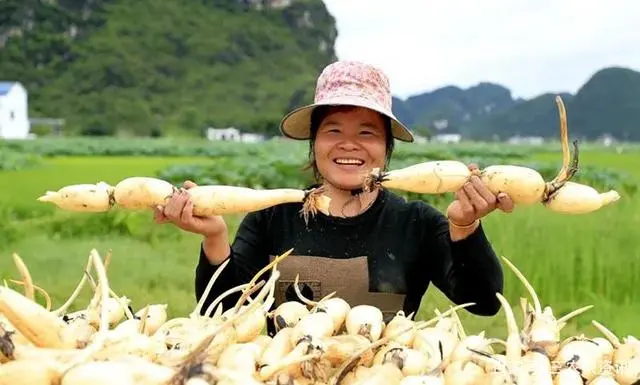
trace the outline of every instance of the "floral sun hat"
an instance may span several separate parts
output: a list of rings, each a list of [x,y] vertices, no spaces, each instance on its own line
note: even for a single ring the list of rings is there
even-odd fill
[[[349,105],[369,108],[387,116],[391,119],[392,134],[396,139],[407,142],[413,142],[414,138],[409,129],[395,117],[392,111],[392,96],[390,90],[390,83],[387,76],[379,69],[365,63],[354,61],[338,61],[326,66],[318,78],[315,93],[314,103],[294,110],[285,116],[281,122],[280,129],[283,135],[292,139],[305,140],[310,138],[311,114],[315,107],[323,105]]]

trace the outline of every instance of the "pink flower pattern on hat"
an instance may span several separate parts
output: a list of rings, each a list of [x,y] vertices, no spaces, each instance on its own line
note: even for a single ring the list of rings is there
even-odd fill
[[[386,75],[378,69],[370,65],[355,61],[339,61],[327,66],[318,78],[316,89],[315,102],[320,103],[326,102],[332,99],[341,99],[346,97],[355,98],[359,98],[378,105],[381,109],[391,112],[391,101],[390,84]]]
[[[409,129],[395,117],[392,111],[392,97],[390,89],[390,81],[383,71],[371,65],[359,61],[341,60],[328,65],[319,76],[316,83],[315,95],[313,104],[297,108],[286,115],[281,122],[280,129],[285,136],[295,139],[308,139],[310,134],[310,118],[312,110],[319,105],[349,105],[365,107],[377,111],[390,117],[393,136],[404,141],[413,142],[413,136]]]

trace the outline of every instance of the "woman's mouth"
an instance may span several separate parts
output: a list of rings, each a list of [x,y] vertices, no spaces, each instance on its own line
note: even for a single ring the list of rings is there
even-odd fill
[[[341,169],[347,171],[351,171],[358,170],[365,164],[364,160],[357,158],[349,158],[345,157],[343,158],[336,158],[332,161]]]
[[[361,166],[365,164],[364,160],[356,158],[336,158],[332,161],[337,164],[339,165],[354,166]]]

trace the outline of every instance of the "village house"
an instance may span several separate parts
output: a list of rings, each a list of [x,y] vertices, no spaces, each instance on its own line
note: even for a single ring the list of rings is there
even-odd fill
[[[432,142],[452,144],[458,143],[462,140],[462,135],[454,128],[449,125],[449,121],[445,119],[441,119],[432,122],[433,127],[435,130],[431,137]]]
[[[232,127],[226,128],[217,128],[209,127],[206,131],[206,136],[208,140],[215,141],[230,141],[250,143],[260,142],[264,140],[264,136],[259,134],[254,133],[242,132],[237,129]]]
[[[543,145],[544,143],[544,138],[540,136],[521,136],[517,135],[511,137],[507,139],[507,143],[515,145]]]
[[[0,139],[25,139],[29,138],[30,128],[30,123],[28,115],[28,98],[27,91],[20,82],[0,81]]]

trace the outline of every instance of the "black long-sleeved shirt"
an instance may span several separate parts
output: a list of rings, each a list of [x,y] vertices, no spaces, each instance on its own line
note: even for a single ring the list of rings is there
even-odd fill
[[[503,272],[497,257],[485,235],[482,225],[469,237],[455,242],[450,239],[448,219],[432,206],[422,201],[406,201],[401,197],[383,188],[369,209],[357,217],[349,218],[332,217],[319,213],[310,219],[307,227],[299,213],[302,205],[298,203],[284,204],[248,214],[241,223],[231,248],[230,261],[213,286],[204,306],[205,310],[212,300],[230,288],[249,282],[258,271],[269,263],[269,255],[279,255],[292,248],[293,254],[340,258],[368,256],[370,291],[405,294],[404,314],[417,312],[423,296],[431,282],[456,304],[472,302],[477,304],[466,308],[470,312],[477,315],[495,315],[501,306],[494,293],[503,291]],[[201,246],[200,255],[195,274],[195,290],[197,300],[201,298],[210,278],[217,268],[208,261]],[[231,308],[239,297],[233,294],[223,301],[223,309]]]

